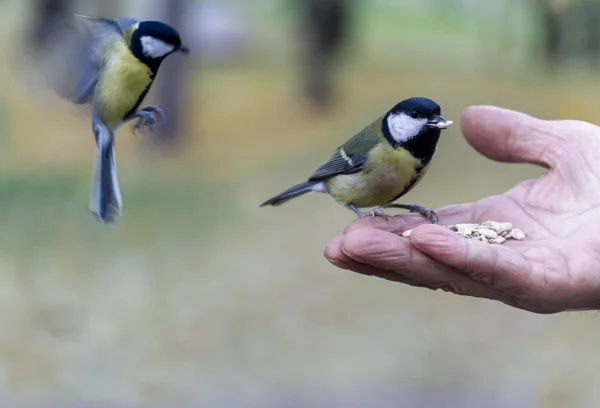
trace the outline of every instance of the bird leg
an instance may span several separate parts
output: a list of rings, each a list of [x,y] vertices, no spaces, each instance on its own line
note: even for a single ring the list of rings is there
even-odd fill
[[[414,205],[394,203],[391,203],[385,206],[387,208],[396,208],[405,209],[412,213],[418,213],[425,217],[434,224],[439,224],[439,218],[435,212],[424,207],[419,205]]]
[[[164,113],[162,109],[158,107],[153,105],[149,105],[135,112],[132,118],[139,118],[134,127],[134,133],[139,130],[147,129],[152,132],[155,130],[155,126],[163,123],[166,121]]]
[[[344,206],[352,211],[360,218],[371,216],[381,216],[385,217],[386,215],[383,210],[379,208],[375,208],[367,212],[363,212],[358,209],[355,205],[351,204],[345,204]]]

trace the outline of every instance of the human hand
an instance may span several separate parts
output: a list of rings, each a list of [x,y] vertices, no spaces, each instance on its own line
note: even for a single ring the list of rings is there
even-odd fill
[[[413,214],[390,217],[368,217],[353,222],[342,235],[331,240],[325,251],[325,257],[337,267],[415,286],[438,289],[463,295],[496,300],[518,308],[538,313],[554,313],[563,311],[600,309],[600,234],[596,225],[600,223],[600,127],[580,121],[544,121],[518,112],[487,106],[471,106],[462,113],[461,128],[468,142],[478,151],[491,159],[503,162],[530,163],[545,167],[549,170],[538,179],[524,181],[503,194],[487,197],[474,203],[444,207],[436,211],[442,225],[483,222],[489,220],[511,222],[527,235],[524,241],[510,240],[500,245],[462,238],[445,227],[428,224],[421,216]],[[399,235],[406,229],[414,229],[408,239]]]

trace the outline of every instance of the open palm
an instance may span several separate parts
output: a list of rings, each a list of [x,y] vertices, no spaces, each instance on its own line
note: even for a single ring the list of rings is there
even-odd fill
[[[324,254],[337,267],[412,285],[444,290],[463,295],[494,299],[519,308],[539,313],[553,313],[567,310],[600,309],[600,235],[597,231],[600,220],[600,162],[595,157],[600,150],[600,128],[587,123],[575,121],[543,121],[517,112],[491,107],[470,107],[462,114],[462,130],[470,144],[481,153],[495,160],[507,162],[525,162],[545,166],[548,170],[540,179],[524,181],[503,194],[487,197],[475,203],[450,206],[436,210],[443,225],[487,221],[509,221],[526,233],[524,241],[508,241],[502,245],[493,245],[474,240],[463,239],[444,227],[428,224],[421,217],[413,214],[384,218],[376,217],[357,220],[348,227],[342,236],[332,239]],[[408,239],[399,235],[407,229],[414,229]]]

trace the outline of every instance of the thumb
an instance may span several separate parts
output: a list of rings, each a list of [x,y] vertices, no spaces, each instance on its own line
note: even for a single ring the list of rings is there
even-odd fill
[[[536,164],[548,168],[554,168],[559,164],[567,138],[559,122],[555,122],[538,119],[520,112],[489,106],[470,106],[463,111],[461,122],[461,129],[468,143],[481,153],[493,160],[505,162],[515,162]]]

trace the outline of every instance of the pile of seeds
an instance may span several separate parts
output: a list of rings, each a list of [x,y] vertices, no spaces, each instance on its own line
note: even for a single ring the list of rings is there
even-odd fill
[[[456,232],[459,236],[470,239],[476,239],[487,243],[498,244],[502,244],[508,240],[522,240],[525,238],[525,234],[519,229],[513,227],[512,223],[506,222],[486,221],[480,224],[468,223],[458,224],[447,226],[450,230]],[[407,230],[401,235],[404,237],[408,237],[413,230]]]

